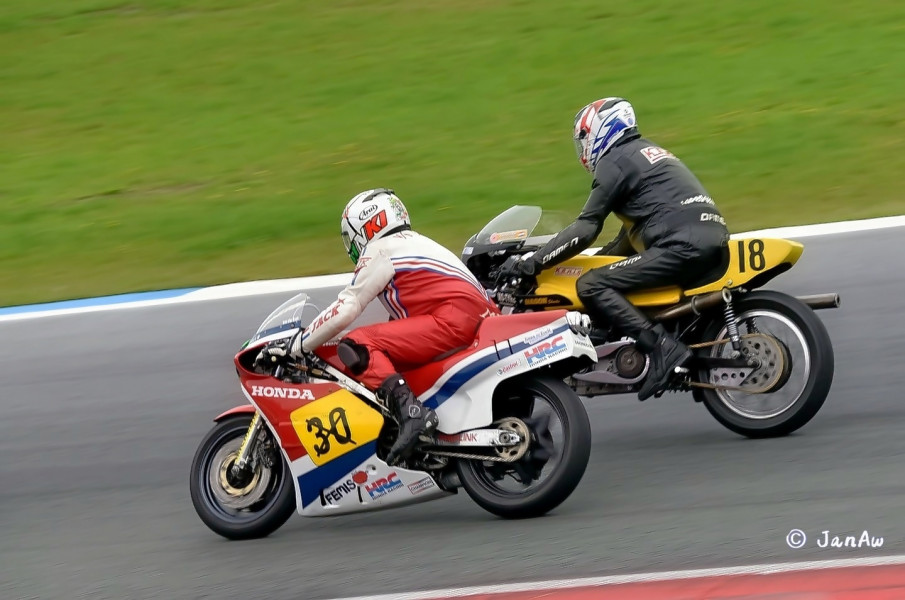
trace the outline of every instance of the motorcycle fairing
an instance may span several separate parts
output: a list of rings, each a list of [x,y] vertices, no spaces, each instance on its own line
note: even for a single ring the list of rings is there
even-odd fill
[[[242,369],[242,389],[252,406],[259,411],[273,433],[290,468],[294,482],[297,511],[305,516],[323,516],[426,501],[446,494],[427,473],[391,467],[376,456],[377,439],[384,424],[384,417],[367,403],[335,383],[290,384],[269,376],[261,376]]]
[[[747,238],[729,241],[730,260],[726,271],[718,278],[704,285],[686,290],[676,286],[657,288],[627,294],[627,299],[638,307],[666,306],[678,303],[682,298],[720,290],[724,287],[734,288],[756,281],[757,285],[762,285],[768,279],[785,271],[797,262],[803,251],[803,245],[793,241],[775,238]],[[538,274],[536,296],[561,296],[572,302],[558,307],[574,310],[585,309],[575,293],[576,279],[590,270],[603,267],[624,260],[626,257],[589,255],[581,254]]]
[[[376,443],[385,419],[376,409],[334,382],[290,384],[266,375],[255,374],[244,367],[239,355],[256,351],[263,341],[291,335],[290,329],[282,329],[277,332],[267,332],[247,346],[235,359],[245,396],[261,414],[276,437],[293,476],[298,512],[305,516],[324,516],[427,501],[448,494],[425,472],[390,466],[378,457]],[[574,334],[569,327],[564,310],[492,317],[483,321],[474,344],[458,353],[405,374],[417,395],[429,405],[437,407],[441,433],[455,433],[492,424],[492,394],[500,381],[568,357],[584,356],[596,361],[596,352],[587,337]]]
[[[497,386],[502,381],[566,358],[585,357],[596,362],[596,351],[587,337],[573,333],[565,316],[566,311],[491,316],[483,321],[476,340],[469,349],[442,360],[404,374],[421,402],[435,410],[439,418],[438,431],[449,434],[489,425],[493,419],[491,399]]]

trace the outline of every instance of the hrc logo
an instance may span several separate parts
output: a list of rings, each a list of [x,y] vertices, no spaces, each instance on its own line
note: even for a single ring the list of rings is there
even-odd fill
[[[398,474],[394,471],[385,478],[381,478],[370,484],[366,485],[366,490],[372,499],[375,499],[383,496],[403,486],[403,482],[398,479]]]
[[[541,343],[523,352],[526,358],[529,366],[562,352],[567,349],[562,334],[550,340]]]

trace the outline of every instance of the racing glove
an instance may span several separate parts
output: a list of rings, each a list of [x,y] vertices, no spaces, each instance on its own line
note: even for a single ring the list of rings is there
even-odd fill
[[[537,263],[533,259],[533,252],[522,255],[509,257],[502,265],[500,271],[500,278],[505,281],[518,280],[513,282],[517,287],[522,288],[532,287],[536,282],[536,274],[539,270]]]
[[[287,357],[287,344],[284,342],[279,344],[268,345],[261,349],[254,361],[254,367],[257,372],[267,372]]]

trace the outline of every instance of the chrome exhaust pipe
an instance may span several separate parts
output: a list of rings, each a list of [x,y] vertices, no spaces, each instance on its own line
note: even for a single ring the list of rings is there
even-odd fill
[[[841,296],[837,293],[828,293],[824,294],[797,296],[796,298],[814,310],[838,308],[841,304]]]

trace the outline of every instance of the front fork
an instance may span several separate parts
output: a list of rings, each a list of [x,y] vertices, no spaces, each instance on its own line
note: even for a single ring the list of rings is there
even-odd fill
[[[251,422],[241,445],[238,451],[238,455],[231,469],[233,475],[237,476],[246,469],[254,447],[252,440],[256,439],[262,425],[260,412],[255,412]]]

